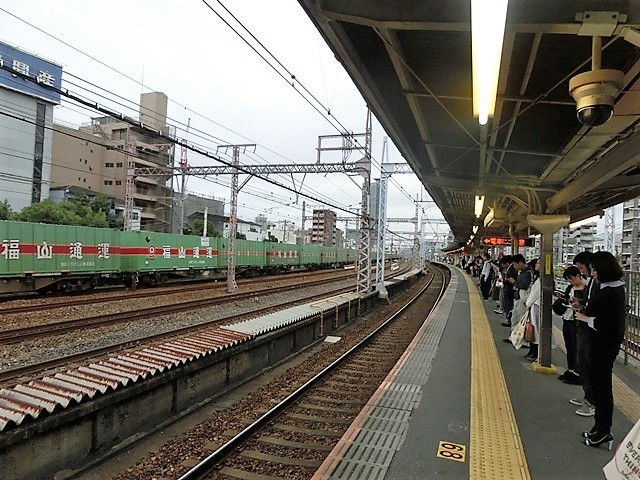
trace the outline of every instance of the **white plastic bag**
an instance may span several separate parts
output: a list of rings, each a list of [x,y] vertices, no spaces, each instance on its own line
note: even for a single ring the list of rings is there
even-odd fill
[[[509,338],[511,342],[516,349],[520,349],[524,344],[524,340],[525,324],[528,319],[528,310],[522,317],[520,321],[512,328]]]
[[[603,470],[607,480],[635,480],[640,479],[640,419],[631,429],[624,439],[617,447],[613,458],[610,462],[606,464]]]

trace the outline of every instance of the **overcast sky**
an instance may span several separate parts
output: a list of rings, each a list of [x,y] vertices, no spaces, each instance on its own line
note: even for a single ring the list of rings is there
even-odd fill
[[[213,152],[220,143],[257,143],[256,154],[241,156],[240,163],[315,163],[318,136],[338,134],[337,130],[297,92],[306,87],[322,105],[312,101],[321,111],[324,106],[348,131],[364,133],[366,116],[365,102],[296,0],[225,0],[222,4],[297,78],[296,90],[282,78],[246,44],[201,0],[146,0],[97,2],[82,0],[14,0],[0,3],[0,39],[61,64],[64,70],[63,86],[120,112],[137,117],[137,105],[141,91],[162,91],[169,97],[169,123],[178,126],[177,137],[184,137],[184,127],[189,117],[191,122],[190,140]],[[239,216],[248,220],[263,212],[273,221],[286,219],[300,223],[302,197],[297,204],[286,208],[283,204],[295,202],[295,194],[253,178],[241,191],[239,197]],[[327,176],[307,175],[304,181],[304,192],[342,206],[359,205],[361,178],[331,173]],[[388,217],[413,218],[415,206],[410,199],[426,195],[415,175],[395,175],[389,187]],[[187,190],[229,200],[228,177],[208,180],[189,178]],[[54,120],[78,125],[99,114],[66,102],[55,110]],[[374,159],[372,179],[378,178],[384,132],[374,117],[372,154]],[[250,38],[216,0],[210,0],[209,4],[246,37]],[[189,153],[190,165],[214,165],[214,161]],[[388,162],[403,162],[400,154],[390,142]],[[443,218],[436,207],[422,204],[430,217]],[[396,224],[389,227],[397,231],[413,231],[412,224]],[[323,155],[323,162],[339,161],[341,156]],[[319,202],[306,199],[308,209],[323,205]],[[273,177],[279,182],[291,185],[291,178]],[[348,161],[361,159],[361,152],[354,152]],[[118,99],[119,105],[110,101],[116,95],[125,99]],[[296,186],[304,179],[296,175]],[[84,81],[92,82],[96,87],[84,85]],[[67,42],[68,46],[46,34]],[[283,68],[277,70],[288,78]]]

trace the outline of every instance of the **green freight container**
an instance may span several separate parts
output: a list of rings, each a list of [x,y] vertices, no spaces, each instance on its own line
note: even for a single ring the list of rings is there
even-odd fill
[[[337,246],[323,246],[322,258],[321,263],[327,265],[333,264],[337,262]]]
[[[352,250],[347,248],[339,247],[341,248],[337,248],[337,261],[340,263],[350,263],[354,260],[351,257]]]
[[[140,231],[120,232],[121,250],[121,265],[123,271],[135,273],[162,272],[187,272],[197,270],[206,270],[217,269],[219,265],[218,239],[214,237],[207,237]]]
[[[300,265],[309,265],[311,264],[320,265],[322,261],[322,254],[324,247],[323,245],[315,244],[305,244],[300,246]]]
[[[265,248],[266,264],[268,267],[281,266],[296,266],[300,265],[301,258],[300,257],[300,249],[299,245],[269,242],[265,242]]]
[[[265,266],[265,242],[236,239],[236,267],[256,267],[260,268]]]
[[[109,229],[8,221],[0,221],[0,277],[67,275],[74,273],[104,273],[120,271],[118,236],[118,231]]]

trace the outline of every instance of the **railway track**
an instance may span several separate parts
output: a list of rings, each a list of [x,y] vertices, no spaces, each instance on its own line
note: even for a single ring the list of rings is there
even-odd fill
[[[352,287],[338,288],[332,291],[311,295],[274,306],[261,308],[249,311],[239,315],[235,314],[230,316],[181,328],[158,334],[129,340],[125,342],[115,343],[106,347],[83,352],[76,354],[63,356],[50,360],[10,369],[0,370],[0,386],[6,387],[23,380],[28,376],[67,367],[76,363],[90,359],[99,358],[123,352],[131,348],[137,347],[141,344],[151,344],[165,341],[170,338],[191,333],[200,329],[246,319],[266,314],[276,310],[311,301],[328,296],[352,291]],[[290,286],[284,290],[297,289],[301,286]],[[403,272],[399,271],[392,274],[397,275]]]
[[[401,356],[425,318],[443,293],[445,284],[444,273],[438,272],[412,301],[324,369],[241,431],[232,433],[226,431],[227,441],[179,478],[183,480],[231,478],[267,478],[308,479],[322,462]],[[428,289],[440,292],[429,298],[424,294]]]
[[[210,298],[192,300],[154,307],[70,320],[54,322],[40,325],[0,331],[0,344],[11,344],[51,335],[57,335],[81,329],[93,328],[114,325],[119,323],[150,318],[203,308],[208,308],[226,303],[254,297],[258,295],[265,295],[281,293],[305,287],[321,285],[334,282],[336,279],[322,279],[301,284],[273,287]]]
[[[226,292],[226,282],[210,282],[204,283],[200,282],[187,285],[182,284],[178,287],[170,287],[146,288],[135,291],[128,291],[120,290],[111,295],[100,293],[87,294],[72,297],[66,296],[30,299],[24,305],[4,307],[0,305],[0,315],[21,314],[29,312],[50,310],[75,306],[91,305],[139,298],[144,299],[166,296],[179,295],[183,293],[199,290],[215,292]],[[320,272],[306,272],[302,274],[291,274],[286,276],[286,280],[305,279],[317,276],[333,278],[348,278],[353,277],[353,272],[346,273],[342,271],[339,273],[322,271]],[[237,281],[239,286],[252,284],[256,282],[256,278]],[[260,277],[266,282],[283,280],[282,276]],[[32,303],[31,300],[36,301],[45,301],[42,303]],[[61,300],[52,304],[51,300]]]

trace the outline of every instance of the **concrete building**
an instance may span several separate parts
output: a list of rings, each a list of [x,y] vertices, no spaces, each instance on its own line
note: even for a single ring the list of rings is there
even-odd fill
[[[623,203],[623,213],[621,245],[621,265],[623,269],[628,270],[636,271],[640,270],[640,259],[639,255],[640,235],[640,198],[636,198]]]
[[[53,137],[51,181],[54,186],[74,186],[104,194],[116,200],[116,209],[124,212],[127,165],[128,159],[133,158],[136,167],[171,167],[174,163],[174,145],[161,137],[151,134],[112,117],[98,117],[77,129],[57,125]],[[174,198],[172,186],[173,177],[143,176],[139,175],[134,178],[135,186],[133,191],[134,211],[140,210],[140,229],[165,232],[175,231],[175,215],[180,209],[173,209]],[[143,93],[140,100],[140,120],[144,125],[166,134],[173,135],[176,129],[166,124],[167,96],[161,92]]]
[[[0,62],[16,72],[38,80],[40,85],[4,70],[0,70],[0,104],[5,115],[0,115],[0,201],[7,200],[12,210],[17,211],[48,197],[50,184],[50,173],[52,142],[53,108],[60,103],[60,96],[46,86],[61,88],[62,67],[54,63],[0,41]]]
[[[336,223],[337,217],[335,212],[327,209],[313,209],[313,221],[312,228],[311,243],[329,246],[336,245]]]
[[[295,222],[288,220],[285,220],[270,224],[266,233],[267,238],[269,234],[278,239],[280,243],[296,244],[299,237],[299,232],[296,226]]]
[[[193,192],[188,192],[183,202],[185,202],[184,208],[185,224],[193,222],[195,220],[200,220],[204,221],[205,207],[206,209],[208,222],[212,223],[211,216],[224,216],[224,209],[225,203],[224,199],[218,199]],[[179,232],[180,217],[182,210],[181,206],[176,206],[173,217],[173,223],[172,232]],[[222,232],[222,228],[217,231]]]

